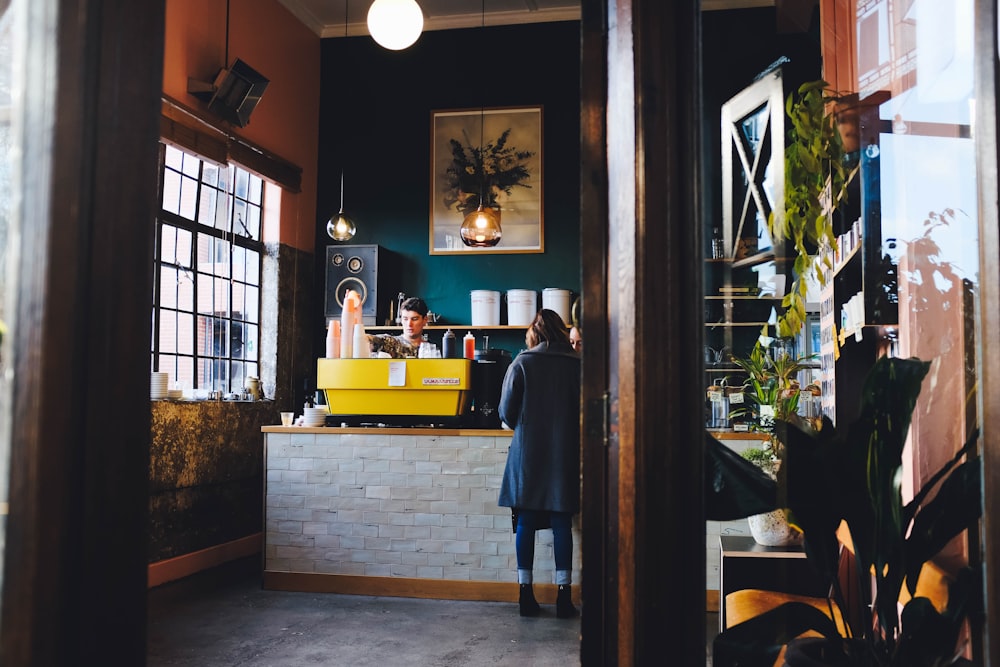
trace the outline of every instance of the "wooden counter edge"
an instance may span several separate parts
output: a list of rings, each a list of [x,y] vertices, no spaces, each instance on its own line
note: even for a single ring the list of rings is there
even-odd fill
[[[409,435],[454,436],[511,437],[514,431],[502,429],[439,428],[430,428],[354,427],[331,427],[321,426],[317,427],[268,425],[260,427],[262,433],[293,433],[328,434],[332,435],[351,434]]]

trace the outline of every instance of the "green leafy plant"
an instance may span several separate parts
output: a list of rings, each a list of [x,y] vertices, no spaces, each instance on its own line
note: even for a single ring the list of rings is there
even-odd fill
[[[783,215],[775,215],[774,210],[768,217],[768,230],[773,242],[790,241],[795,251],[792,284],[783,299],[784,312],[778,316],[778,329],[780,337],[794,336],[802,327],[806,317],[807,277],[814,272],[821,285],[825,283],[825,270],[832,267],[818,250],[826,244],[833,248],[837,241],[833,230],[832,213],[846,197],[847,187],[857,170],[846,166],[843,142],[830,106],[836,98],[825,81],[818,80],[803,84],[786,99],[786,115],[790,122],[784,154],[785,188]]]
[[[797,412],[801,390],[797,382],[797,375],[814,356],[793,358],[787,355],[779,355],[775,359],[758,339],[747,358],[732,357],[732,361],[748,375],[743,386],[745,405],[730,412],[730,418],[749,417],[754,431],[771,432],[775,419],[786,419]]]
[[[769,442],[764,447],[751,447],[744,450],[740,453],[742,457],[773,478],[775,475],[778,465],[778,459]]]
[[[466,135],[464,143],[454,138],[449,141],[453,158],[446,170],[444,201],[446,208],[454,206],[466,216],[478,208],[481,198],[484,207],[496,207],[496,198],[502,192],[509,196],[515,187],[531,188],[525,181],[531,176],[525,162],[534,155],[534,151],[522,151],[507,145],[511,129],[507,128],[498,139],[481,146],[473,146]]]
[[[953,458],[925,483],[909,503],[902,502],[902,454],[911,418],[929,362],[882,357],[873,365],[862,388],[860,416],[846,428],[837,429],[826,419],[819,431],[803,427],[797,420],[777,422],[776,433],[783,444],[778,478],[779,504],[788,508],[791,522],[803,530],[807,558],[831,585],[830,610],[837,605],[847,626],[843,635],[828,615],[808,603],[788,602],[723,631],[713,644],[714,665],[771,666],[782,645],[810,629],[827,638],[827,664],[872,667],[932,667],[969,663],[958,658],[957,643],[965,620],[981,600],[981,585],[974,570],[964,567],[950,584],[946,609],[940,613],[927,598],[912,596],[900,612],[897,605],[903,586],[914,596],[922,567],[950,541],[975,523],[982,513],[980,460],[974,456],[978,433],[974,432]],[[839,579],[840,547],[837,530],[843,521],[849,529],[857,565],[856,595],[846,596]]]

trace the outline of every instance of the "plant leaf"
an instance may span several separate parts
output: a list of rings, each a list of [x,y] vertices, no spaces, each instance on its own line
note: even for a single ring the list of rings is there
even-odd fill
[[[837,627],[829,616],[813,606],[800,602],[788,602],[737,625],[728,628],[716,637],[713,643],[713,667],[772,667],[783,644],[803,633],[811,630],[832,638],[840,637]]]

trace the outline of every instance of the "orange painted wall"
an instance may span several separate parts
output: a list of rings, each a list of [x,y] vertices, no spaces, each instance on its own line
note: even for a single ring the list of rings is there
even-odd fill
[[[298,20],[276,0],[229,0],[228,63],[226,63],[227,0],[167,0],[163,88],[164,94],[192,108],[204,111],[206,104],[186,92],[188,77],[211,82],[220,69],[238,57],[269,79],[270,83],[245,128],[219,126],[302,168],[302,192],[295,194],[282,191],[279,242],[310,252],[314,251],[316,218],[320,71],[320,38]]]

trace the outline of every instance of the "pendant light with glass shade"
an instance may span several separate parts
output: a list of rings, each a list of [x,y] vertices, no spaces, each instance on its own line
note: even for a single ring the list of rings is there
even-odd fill
[[[387,49],[394,50],[402,50],[412,45],[419,37],[423,29],[424,17],[420,7],[415,0],[375,0],[369,8],[367,16],[367,24],[372,38],[380,45]]]
[[[327,234],[336,241],[344,242],[352,239],[356,232],[356,225],[352,219],[345,214],[343,203],[344,185],[343,170],[341,176],[341,190],[340,207],[339,212],[328,220],[326,227]]]
[[[483,204],[486,198],[486,173],[483,155],[483,140],[485,120],[485,109],[481,106],[480,138],[478,155],[480,178],[480,192],[478,208],[465,217],[460,228],[460,235],[463,243],[470,247],[492,247],[497,245],[502,237],[502,231],[500,223],[500,210]],[[485,28],[485,0],[482,0],[482,27]]]
[[[352,219],[345,214],[344,207],[344,172],[342,168],[341,172],[340,193],[340,208],[338,213],[327,221],[326,228],[326,232],[333,240],[341,242],[350,241],[355,235],[357,230],[356,225]],[[348,35],[348,22],[349,0],[345,0],[345,39]]]

